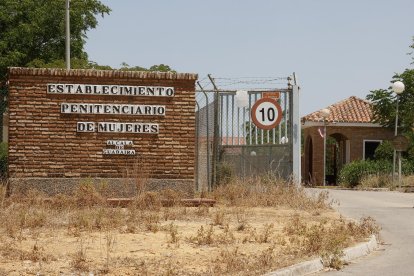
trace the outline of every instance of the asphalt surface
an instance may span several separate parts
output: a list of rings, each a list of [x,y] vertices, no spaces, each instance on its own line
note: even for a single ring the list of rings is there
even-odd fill
[[[354,261],[339,271],[322,272],[317,274],[322,276],[331,275],[385,275],[383,276],[394,275],[402,276],[414,275],[414,193],[384,192],[362,191],[338,190],[332,190],[330,193],[331,198],[339,201],[339,206],[334,206],[342,214],[347,217],[357,219],[368,216],[373,217],[382,228],[381,235],[382,244],[379,249],[367,256]]]

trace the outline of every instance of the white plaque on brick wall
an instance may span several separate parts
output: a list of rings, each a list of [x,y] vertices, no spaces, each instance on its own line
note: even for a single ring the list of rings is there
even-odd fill
[[[64,94],[87,95],[102,95],[125,96],[139,96],[162,97],[173,97],[175,93],[174,87],[154,86],[138,86],[116,85],[105,85],[83,84],[64,84],[55,83],[51,84],[47,84],[47,94]]]
[[[136,153],[134,149],[125,149],[126,146],[134,146],[133,141],[129,140],[107,140],[106,145],[109,146],[114,146],[114,148],[107,148],[103,149],[103,154],[106,155],[136,155]]]

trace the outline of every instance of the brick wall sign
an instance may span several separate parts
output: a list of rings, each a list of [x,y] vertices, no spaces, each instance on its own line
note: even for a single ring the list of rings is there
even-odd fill
[[[9,68],[9,175],[15,182],[15,187],[26,188],[32,186],[50,193],[68,188],[81,179],[87,178],[105,180],[117,190],[121,179],[141,177],[158,186],[182,186],[189,190],[193,188],[195,139],[195,88],[196,74],[84,70]],[[131,175],[134,170],[139,175]]]

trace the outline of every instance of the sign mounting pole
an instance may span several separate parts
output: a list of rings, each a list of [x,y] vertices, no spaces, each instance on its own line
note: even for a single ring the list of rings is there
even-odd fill
[[[66,0],[65,20],[66,26],[66,46],[65,50],[66,58],[66,69],[69,70],[71,66],[70,65],[70,0]]]
[[[293,180],[298,187],[301,185],[301,129],[299,107],[299,93],[300,89],[298,85],[296,73],[293,73],[294,82],[292,86],[292,96],[293,101],[292,106],[292,127],[293,125],[292,133],[293,143],[292,147],[293,167]]]

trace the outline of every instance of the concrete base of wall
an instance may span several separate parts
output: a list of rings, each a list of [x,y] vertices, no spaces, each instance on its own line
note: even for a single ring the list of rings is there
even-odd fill
[[[10,178],[9,183],[10,193],[24,193],[29,190],[32,189],[51,195],[62,194],[71,194],[81,184],[93,184],[99,192],[100,191],[109,197],[132,197],[141,191],[154,191],[164,189],[171,189],[183,192],[185,196],[190,197],[194,195],[195,188],[194,180],[182,179],[143,179],[121,178],[58,178]]]

